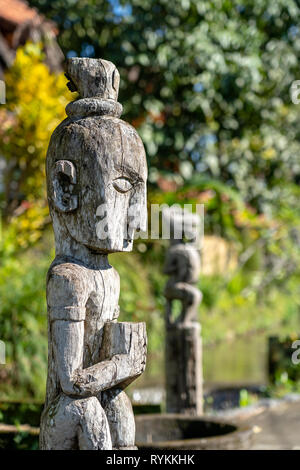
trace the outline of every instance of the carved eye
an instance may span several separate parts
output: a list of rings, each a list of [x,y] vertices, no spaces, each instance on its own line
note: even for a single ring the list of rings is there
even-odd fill
[[[122,193],[125,193],[132,189],[133,185],[127,178],[122,177],[113,181],[113,185],[116,190]]]

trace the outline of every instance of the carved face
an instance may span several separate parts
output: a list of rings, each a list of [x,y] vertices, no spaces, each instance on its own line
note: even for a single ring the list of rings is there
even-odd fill
[[[58,221],[53,230],[58,230],[59,225],[63,224],[70,236],[93,251],[102,252],[131,251],[135,230],[145,230],[147,219],[146,193],[147,166],[143,145],[135,129],[117,118],[107,117],[90,117],[85,119],[61,124],[53,134],[47,156],[47,173],[49,204],[51,213]]]

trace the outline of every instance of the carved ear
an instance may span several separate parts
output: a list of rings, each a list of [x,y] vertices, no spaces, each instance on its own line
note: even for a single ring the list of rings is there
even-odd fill
[[[54,204],[59,211],[64,212],[68,212],[77,209],[78,205],[78,197],[75,193],[76,183],[76,170],[74,165],[71,161],[65,160],[62,160],[55,162],[52,174],[53,182],[53,200]]]

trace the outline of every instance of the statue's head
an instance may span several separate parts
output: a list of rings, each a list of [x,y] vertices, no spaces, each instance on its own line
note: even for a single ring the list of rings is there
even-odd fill
[[[69,237],[94,252],[103,253],[131,250],[135,231],[146,229],[147,216],[146,197],[147,163],[144,148],[141,140],[133,127],[119,119],[122,109],[121,105],[117,102],[119,75],[114,65],[109,62],[98,59],[84,59],[77,58],[68,60],[67,73],[71,83],[71,89],[79,91],[85,97],[67,105],[68,118],[55,131],[51,139],[47,155],[47,172],[48,198],[56,237]],[[88,93],[87,83],[90,83],[91,94]]]

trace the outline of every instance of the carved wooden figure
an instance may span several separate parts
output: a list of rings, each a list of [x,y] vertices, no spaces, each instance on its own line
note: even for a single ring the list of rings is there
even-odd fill
[[[143,145],[135,129],[121,120],[122,106],[118,103],[119,73],[113,64],[105,60],[85,58],[72,58],[67,61],[67,75],[71,91],[78,91],[79,99],[68,104],[66,110],[68,117],[55,129],[49,144],[46,167],[48,198],[55,236],[56,256],[49,269],[47,279],[48,330],[49,351],[46,401],[41,421],[40,449],[85,449],[102,450],[135,448],[135,426],[131,403],[123,389],[144,371],[146,359],[146,332],[144,323],[118,323],[120,282],[118,274],[108,262],[108,253],[131,251],[135,230],[145,230],[146,218],[146,190],[147,168]]]
[[[166,372],[167,412],[194,415],[202,414],[203,405],[202,380],[202,354],[201,327],[197,320],[198,308],[203,296],[195,285],[198,280],[200,272],[200,259],[199,250],[196,243],[196,235],[200,220],[198,214],[192,214],[179,208],[164,211],[164,218],[170,226],[170,246],[166,256],[164,272],[170,276],[165,287],[164,294],[166,298],[166,347],[165,352]],[[179,317],[174,319],[174,300],[179,300],[181,304],[181,311]]]

